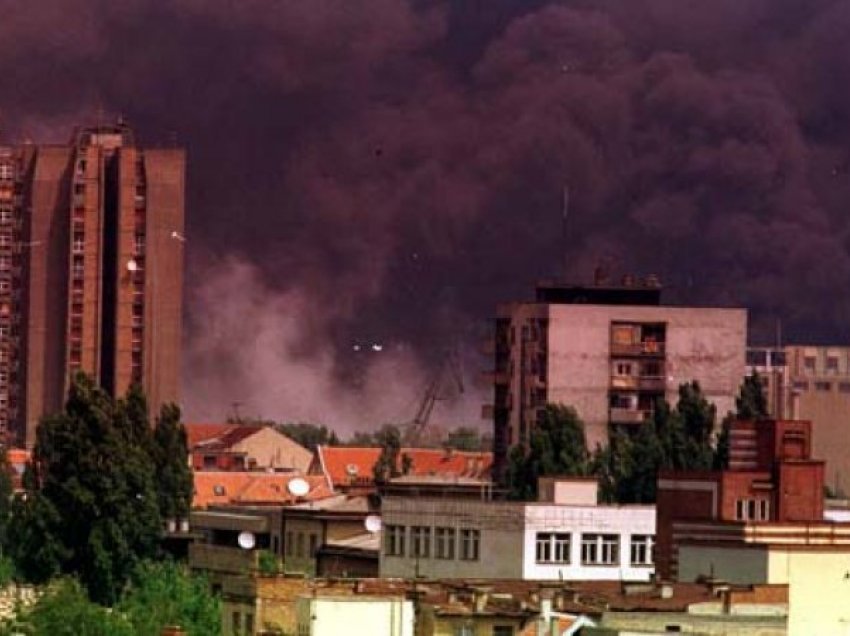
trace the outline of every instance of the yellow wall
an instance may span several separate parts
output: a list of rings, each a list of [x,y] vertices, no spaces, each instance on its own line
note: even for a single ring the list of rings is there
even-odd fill
[[[850,553],[799,551],[792,551],[775,549],[770,551],[769,562],[768,583],[789,583],[789,636],[850,636]]]

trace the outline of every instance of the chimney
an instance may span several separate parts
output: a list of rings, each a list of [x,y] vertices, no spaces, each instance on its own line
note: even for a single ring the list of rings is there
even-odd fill
[[[473,595],[474,609],[475,613],[480,613],[484,612],[489,598],[489,593],[487,589],[483,588],[474,588]]]

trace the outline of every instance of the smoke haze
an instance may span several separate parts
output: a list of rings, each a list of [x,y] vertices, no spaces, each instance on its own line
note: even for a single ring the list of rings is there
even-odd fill
[[[74,124],[121,112],[149,145],[178,142],[189,149],[188,254],[185,404],[188,418],[221,419],[238,400],[246,413],[284,420],[318,419],[346,431],[412,417],[425,386],[448,347],[460,347],[472,376],[481,362],[473,354],[484,325],[498,301],[529,297],[535,280],[560,274],[564,257],[560,222],[561,188],[571,191],[567,248],[570,278],[585,281],[601,262],[613,272],[657,273],[668,285],[668,301],[747,305],[754,341],[768,340],[779,318],[785,335],[798,341],[847,343],[850,277],[847,203],[850,199],[850,4],[840,0],[611,0],[422,2],[415,0],[248,0],[241,2],[43,0],[36,5],[0,0],[0,133],[6,141],[65,141]],[[455,412],[441,403],[434,417],[470,423],[478,394],[468,391]]]

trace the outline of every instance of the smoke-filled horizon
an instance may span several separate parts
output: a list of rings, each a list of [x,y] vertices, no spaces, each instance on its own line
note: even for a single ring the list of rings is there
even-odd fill
[[[467,2],[403,0],[250,0],[245,2],[44,0],[36,5],[0,0],[0,141],[65,141],[73,126],[105,114],[126,116],[144,144],[178,143],[188,148],[188,251],[185,408],[188,419],[224,419],[237,401],[247,413],[278,420],[320,420],[344,432],[410,418],[436,365],[450,347],[465,351],[470,386],[478,370],[474,350],[497,301],[531,297],[534,281],[559,275],[566,260],[570,279],[587,281],[599,263],[617,273],[657,274],[666,284],[668,301],[748,306],[753,341],[771,341],[779,320],[785,338],[799,342],[848,344],[850,261],[846,207],[850,194],[850,7],[840,0],[718,0],[707,4],[673,0],[474,0]],[[434,417],[469,425],[482,393],[468,389],[455,411],[441,401]],[[560,230],[563,187],[571,193],[565,238]]]

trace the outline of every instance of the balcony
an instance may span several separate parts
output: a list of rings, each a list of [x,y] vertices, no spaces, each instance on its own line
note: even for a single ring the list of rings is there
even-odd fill
[[[665,354],[665,343],[654,341],[645,341],[637,343],[624,343],[610,342],[610,352],[611,356],[643,357],[663,357]]]
[[[609,411],[609,421],[613,424],[640,424],[648,420],[651,415],[651,411],[638,409],[612,407]]]
[[[259,563],[259,552],[255,550],[245,550],[238,547],[221,546],[201,543],[190,543],[189,548],[189,564],[192,569],[218,573],[241,574],[257,570]]]

